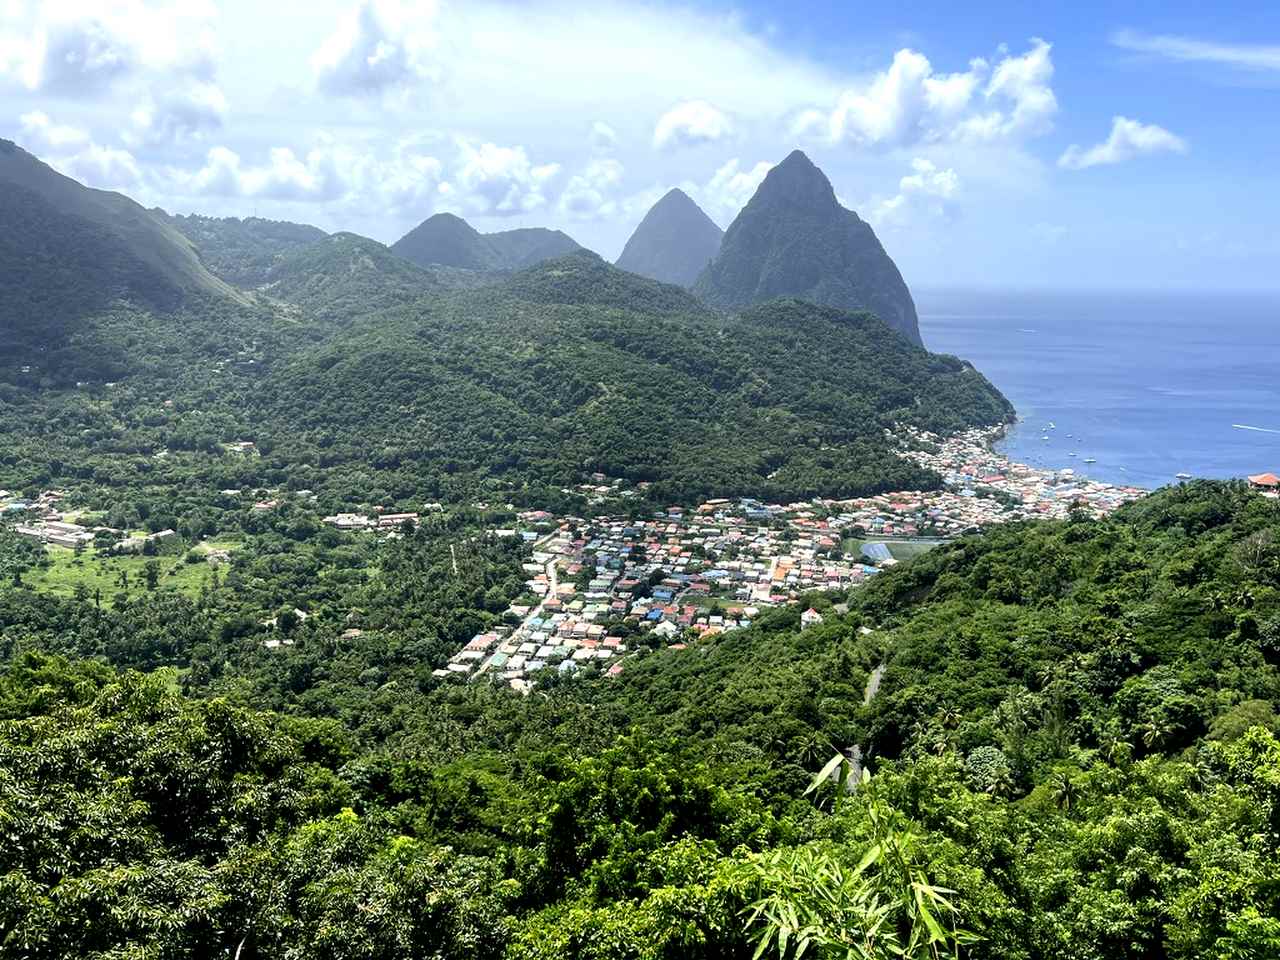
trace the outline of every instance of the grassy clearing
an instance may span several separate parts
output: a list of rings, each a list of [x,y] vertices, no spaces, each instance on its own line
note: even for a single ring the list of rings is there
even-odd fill
[[[900,562],[908,560],[933,549],[938,544],[927,541],[899,540],[869,537],[864,539],[852,538],[847,538],[842,541],[841,548],[848,556],[859,559],[861,547],[867,543],[885,543],[892,557]]]
[[[138,555],[104,556],[87,549],[79,558],[72,549],[49,545],[46,549],[48,565],[28,572],[23,581],[32,589],[60,596],[73,597],[78,584],[83,584],[91,596],[100,591],[104,603],[122,591],[133,597],[146,592],[146,563],[154,558],[161,569],[156,591],[177,591],[193,596],[198,593],[202,584],[213,576],[214,568],[205,563],[187,564],[182,555],[150,557]]]

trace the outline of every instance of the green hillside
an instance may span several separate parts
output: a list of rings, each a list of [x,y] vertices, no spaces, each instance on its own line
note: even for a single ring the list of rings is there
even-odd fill
[[[9,227],[0,243],[0,275],[9,278],[0,288],[0,332],[24,342],[47,345],[75,328],[77,320],[119,298],[158,308],[172,308],[190,294],[235,297],[230,287],[207,272],[185,236],[122,194],[92,190],[60,174],[9,141],[0,141],[0,216]]]
[[[28,957],[119,955],[349,956],[609,960],[749,958],[763,939],[769,956],[790,957],[777,938],[804,925],[813,957],[846,958],[849,942],[868,943],[867,956],[974,957],[996,960],[1271,957],[1280,939],[1274,863],[1280,851],[1280,644],[1280,506],[1235,484],[1201,483],[1162,491],[1107,520],[1028,524],[966,539],[886,572],[850,595],[847,615],[815,596],[827,621],[800,632],[796,607],[681,650],[636,648],[620,677],[548,678],[537,695],[433,680],[428,668],[457,635],[485,626],[484,599],[518,569],[519,553],[440,522],[378,548],[342,539],[302,546],[287,514],[263,521],[226,576],[194,598],[163,591],[109,607],[0,587],[0,627],[9,663],[0,677],[0,813],[10,840],[0,848],[0,946]],[[291,597],[312,611],[274,651],[245,605],[307,567],[352,573],[341,590],[309,587]],[[860,742],[874,775],[851,794],[813,776],[829,755]],[[868,674],[887,663],[880,695],[863,705]]]
[[[286,256],[326,237],[326,232],[313,226],[253,217],[243,218],[220,218],[195,215],[168,215],[161,211],[154,211],[184,235],[196,249],[203,262],[214,275],[231,284],[243,288],[254,288],[266,282],[271,271]]]
[[[587,253],[543,264],[503,285],[395,308],[277,369],[260,387],[261,429],[282,456],[362,473],[370,487],[383,486],[374,474],[389,470],[434,490],[453,481],[567,484],[592,471],[655,484],[655,496],[684,500],[711,493],[770,495],[841,494],[934,485],[938,480],[893,455],[882,432],[897,421],[940,430],[1001,422],[1012,414],[1009,405],[975,370],[954,358],[936,357],[891,336],[872,318],[794,302],[770,303],[733,317],[707,310],[682,290],[630,275]]]
[[[525,228],[482,235],[459,216],[446,213],[438,213],[427,219],[391,246],[394,253],[422,267],[439,266],[475,271],[515,271],[582,249],[576,242],[562,232],[543,228]]]

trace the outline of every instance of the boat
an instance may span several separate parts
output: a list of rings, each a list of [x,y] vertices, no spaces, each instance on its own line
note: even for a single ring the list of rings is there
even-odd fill
[[[1192,474],[1184,472],[1180,472],[1175,475],[1175,479],[1183,480],[1187,480],[1192,479]]]
[[[1073,452],[1069,452],[1068,456],[1072,458],[1076,458],[1077,454]]]
[[[1097,462],[1096,458],[1089,457],[1091,458],[1085,458],[1083,462],[1087,464],[1092,464]]]
[[[1042,442],[1043,441],[1048,441],[1050,438],[1046,435],[1045,435],[1041,437]]]

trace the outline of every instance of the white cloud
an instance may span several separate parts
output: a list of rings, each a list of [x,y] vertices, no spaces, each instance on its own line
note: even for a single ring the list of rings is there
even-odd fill
[[[86,131],[72,126],[56,124],[43,111],[33,111],[20,116],[20,125],[25,141],[36,146],[36,152],[51,150],[55,151],[67,148],[83,147],[89,143],[90,137]]]
[[[142,0],[50,0],[35,4],[33,14],[0,17],[0,78],[33,92],[79,97],[104,95],[120,79],[144,72],[165,72],[211,79],[214,72],[215,53],[211,22],[217,11],[211,2],[197,0],[175,3],[149,3]]]
[[[1096,166],[1117,164],[1141,155],[1159,152],[1185,153],[1188,148],[1186,141],[1180,137],[1159,126],[1145,124],[1117,115],[1113,120],[1112,128],[1107,140],[1087,149],[1072,144],[1059,158],[1058,165],[1066,169],[1079,170]]]
[[[214,147],[208,152],[204,166],[193,175],[185,176],[179,172],[174,175],[184,189],[195,195],[264,198],[297,201],[328,201],[340,198],[356,186],[362,173],[365,160],[321,144],[301,158],[289,147],[275,147],[269,150],[266,164],[246,165],[235,151],[224,146]]]
[[[95,144],[87,130],[54,122],[44,111],[32,111],[19,117],[20,138],[25,146],[61,172],[90,186],[103,189],[127,190],[142,183],[142,174],[136,158],[126,150]]]
[[[324,92],[345,96],[364,96],[407,87],[438,75],[432,55],[437,43],[436,20],[439,10],[436,0],[361,0],[313,56],[312,63],[318,86]]]
[[[141,184],[143,179],[140,167],[133,155],[125,150],[91,143],[79,152],[67,157],[54,159],[53,165],[63,173],[90,186],[102,189],[127,191]]]
[[[1280,71],[1280,45],[1222,43],[1175,35],[1146,35],[1130,31],[1120,31],[1112,36],[1112,43],[1120,48],[1136,52],[1150,54],[1173,61],[1211,63],[1249,70],[1264,71]]]
[[[560,196],[559,209],[562,214],[576,220],[589,220],[616,216],[619,206],[615,193],[623,179],[624,167],[618,160],[610,158],[592,160],[583,171],[571,177]]]
[[[960,179],[953,168],[941,169],[932,161],[924,158],[914,158],[911,163],[912,172],[899,180],[898,194],[874,204],[866,218],[876,226],[900,228],[911,224],[922,215],[946,221],[953,219],[956,214],[955,202],[960,188]]]
[[[592,126],[590,137],[590,146],[594,152],[603,154],[611,152],[618,144],[618,134],[610,125],[602,121],[595,121]]]
[[[761,161],[749,169],[742,169],[739,158],[733,158],[718,168],[708,182],[702,186],[690,185],[688,191],[713,219],[724,221],[733,219],[752,197],[772,167],[772,163]]]
[[[804,109],[795,120],[792,130],[802,136],[818,136],[834,143],[893,149],[946,141],[982,141],[1040,135],[1050,129],[1058,105],[1051,86],[1053,71],[1050,43],[1034,38],[1028,51],[1020,56],[1005,55],[993,68],[981,57],[970,61],[967,72],[938,74],[926,56],[909,48],[897,51],[889,68],[859,86],[843,91],[832,110]]]
[[[523,146],[507,147],[458,139],[459,160],[450,180],[440,185],[440,190],[451,204],[473,214],[495,216],[512,216],[541,209],[547,205],[546,189],[561,170],[559,164],[534,164]]]
[[[227,100],[219,87],[212,83],[194,81],[165,90],[154,100],[149,100],[135,110],[132,116],[134,130],[126,136],[147,144],[178,143],[201,136],[206,132],[221,128],[228,110]]]
[[[655,126],[652,144],[659,149],[685,147],[717,142],[731,136],[734,127],[729,119],[721,110],[704,100],[689,100],[676,105],[662,115]]]

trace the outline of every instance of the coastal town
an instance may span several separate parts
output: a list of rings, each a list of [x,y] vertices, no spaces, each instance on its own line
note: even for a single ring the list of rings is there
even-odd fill
[[[1067,518],[1074,510],[1101,517],[1146,493],[1140,488],[1108,484],[1077,475],[1073,470],[1046,471],[1011,462],[993,450],[994,431],[972,431],[945,439],[916,431],[902,434],[903,455],[943,476],[944,490],[888,493],[870,497],[768,504],[752,499],[713,499],[691,508],[673,506],[643,520],[626,514],[562,518],[537,509],[519,514],[519,528],[493,531],[500,536],[520,536],[535,544],[526,583],[537,604],[513,606],[508,613],[513,624],[476,636],[437,673],[446,676],[500,679],[526,690],[533,674],[549,668],[570,674],[591,664],[615,675],[623,670],[628,647],[638,643],[679,649],[697,640],[747,626],[765,609],[801,602],[809,592],[848,591],[887,568],[941,542],[1000,523],[1039,518]],[[599,475],[581,489],[601,502],[626,499],[629,492]],[[802,615],[802,627],[819,622],[822,616],[809,607]]]
[[[597,474],[570,491],[599,512],[591,516],[558,515],[542,510],[513,511],[514,522],[489,534],[522,541],[531,552],[525,562],[526,594],[507,609],[498,624],[476,635],[435,672],[440,679],[494,680],[527,692],[541,671],[552,669],[566,675],[588,668],[614,676],[624,670],[627,656],[639,648],[679,649],[705,638],[748,626],[766,610],[804,602],[810,594],[846,594],[887,568],[949,540],[998,524],[1042,518],[1063,519],[1077,512],[1100,518],[1146,493],[1140,488],[1100,482],[1069,469],[1045,470],[1013,462],[996,451],[997,431],[975,430],[945,438],[907,430],[895,437],[903,456],[943,478],[940,490],[891,492],[865,497],[773,503],[747,498],[720,498],[647,512],[639,506],[643,489]],[[81,524],[76,513],[62,510],[63,494],[50,490],[28,500],[0,490],[0,512],[20,518],[13,531],[53,549],[108,543],[113,551],[138,552],[175,535],[170,529],[144,535]],[[354,534],[397,538],[443,506],[432,502],[411,513],[374,508],[322,517],[324,524]],[[1272,473],[1248,478],[1257,491],[1274,497],[1280,482]],[[278,500],[260,490],[250,509],[271,510]],[[809,606],[801,615],[802,627],[821,623],[821,615]]]

